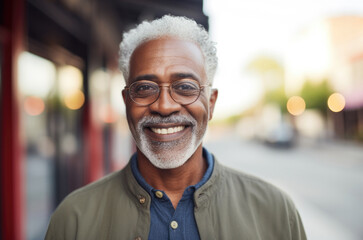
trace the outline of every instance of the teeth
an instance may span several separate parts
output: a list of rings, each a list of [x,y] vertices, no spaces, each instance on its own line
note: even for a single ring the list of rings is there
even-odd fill
[[[151,128],[152,131],[158,134],[170,134],[182,131],[185,127],[183,126],[176,126],[178,127],[168,128]]]

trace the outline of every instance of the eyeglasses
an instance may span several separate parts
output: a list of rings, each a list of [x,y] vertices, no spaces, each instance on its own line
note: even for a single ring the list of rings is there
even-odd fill
[[[152,81],[144,80],[133,82],[130,86],[124,88],[127,90],[130,97],[135,103],[142,106],[146,106],[150,105],[155,102],[159,98],[162,87],[166,87],[169,89],[169,93],[172,99],[176,102],[182,105],[188,105],[194,103],[199,97],[202,90],[206,87],[210,87],[210,84],[204,85],[200,85],[198,81],[192,80],[180,80],[172,82],[170,85],[159,85]]]

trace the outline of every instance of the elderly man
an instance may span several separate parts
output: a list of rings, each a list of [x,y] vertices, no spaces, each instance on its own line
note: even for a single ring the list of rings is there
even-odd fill
[[[125,34],[121,46],[120,66],[126,81],[126,86],[122,93],[126,108],[128,124],[135,141],[137,149],[126,168],[72,193],[62,202],[53,215],[47,233],[46,239],[204,239],[232,239],[269,240],[306,239],[303,227],[298,213],[290,199],[278,189],[259,179],[224,167],[201,144],[209,121],[212,117],[218,94],[217,90],[211,87],[217,64],[216,49],[205,30],[193,21],[183,17],[164,16],[163,18],[150,22],[144,22]]]

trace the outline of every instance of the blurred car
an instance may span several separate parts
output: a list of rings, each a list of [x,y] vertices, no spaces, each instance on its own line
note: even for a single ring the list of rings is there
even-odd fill
[[[284,121],[282,121],[275,127],[266,132],[263,136],[263,141],[268,145],[274,147],[278,147],[287,148],[292,147],[295,145],[296,139],[296,134],[292,126],[288,122]]]

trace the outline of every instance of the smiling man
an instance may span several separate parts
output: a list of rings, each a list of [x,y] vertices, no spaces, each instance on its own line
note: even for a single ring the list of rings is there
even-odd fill
[[[207,32],[192,20],[182,17],[165,16],[161,19],[142,23],[125,34],[120,47],[120,66],[126,81],[126,88],[121,92],[125,103],[128,123],[138,149],[125,168],[70,194],[55,211],[50,222],[46,239],[214,239],[234,239],[269,240],[306,239],[303,227],[298,213],[290,199],[278,189],[255,177],[229,169],[219,164],[215,157],[201,145],[209,121],[212,117],[218,94],[216,89],[211,88],[214,74],[217,66],[217,61],[215,44],[210,40]]]

